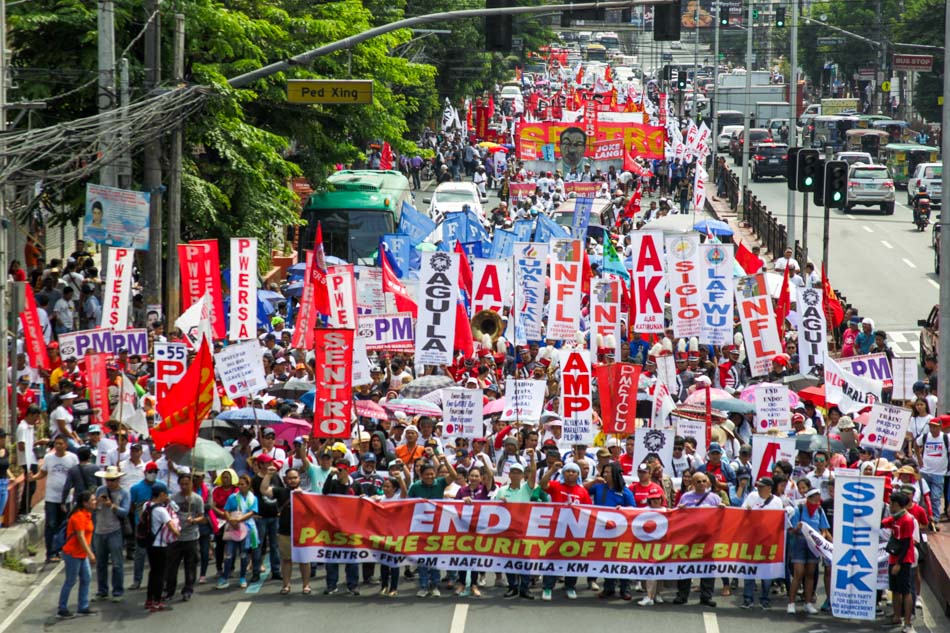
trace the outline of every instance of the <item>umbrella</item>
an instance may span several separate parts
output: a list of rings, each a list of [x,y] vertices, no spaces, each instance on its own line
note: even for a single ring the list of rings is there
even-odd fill
[[[409,415],[420,415],[436,417],[441,417],[442,413],[441,409],[432,403],[422,399],[400,398],[386,402],[383,406],[387,409],[393,411],[401,411]]]
[[[303,380],[292,378],[283,383],[279,383],[268,389],[268,394],[279,398],[292,399],[296,399],[313,390],[313,384]]]
[[[238,409],[234,409],[223,412],[217,416],[217,420],[232,422],[249,423],[258,422],[262,424],[271,424],[278,423],[282,421],[281,417],[276,413],[272,411],[263,409],[257,409],[248,407]]]
[[[305,420],[289,417],[285,417],[280,423],[272,425],[271,428],[275,430],[275,439],[291,442],[297,437],[307,434],[312,428],[312,423]]]
[[[224,421],[220,421],[215,418],[203,420],[199,428],[199,437],[210,440],[219,440],[236,439],[241,432],[241,424],[228,422]]]
[[[179,445],[170,445],[166,450],[167,455],[175,462],[179,464],[188,465],[194,470],[205,472],[212,471],[219,471],[229,467],[233,464],[234,458],[230,451],[213,441],[198,437],[194,448],[190,448]]]
[[[356,412],[360,416],[379,419],[386,419],[389,417],[385,409],[377,403],[371,400],[356,400],[355,405]]]
[[[305,407],[312,410],[314,405],[315,394],[315,390],[311,389],[310,391],[300,396],[299,396],[298,400],[305,405]]]
[[[301,297],[303,292],[303,281],[290,284],[284,290],[286,297]]]
[[[819,450],[830,450],[834,452],[844,452],[845,448],[842,442],[834,439],[830,440],[825,436],[813,434],[796,436],[795,450],[799,451],[812,452]]]
[[[431,375],[427,375],[415,379],[402,387],[400,390],[400,399],[410,399],[419,398],[431,392],[445,387],[456,386],[456,383],[450,378],[446,376]]]
[[[288,268],[288,272],[295,273],[305,273],[306,269],[306,262],[299,262]]]
[[[702,388],[697,388],[694,392],[689,395],[684,402],[684,404],[700,404],[704,405],[706,400],[706,390]],[[727,400],[733,398],[732,394],[722,389],[716,388],[709,388],[709,396],[710,400]]]
[[[816,407],[826,407],[827,405],[825,398],[825,389],[824,385],[818,386],[808,387],[799,391],[797,394],[799,398],[808,400],[815,404]]]
[[[260,289],[257,293],[258,298],[269,302],[278,301],[285,301],[285,297],[279,293],[271,290],[266,290]]]
[[[652,220],[643,227],[643,230],[661,230],[667,233],[688,233],[692,231],[693,227],[693,218],[692,214],[674,214]]]
[[[809,387],[816,387],[820,379],[818,377],[814,376],[798,373],[796,374],[785,377],[782,382],[791,390],[795,392],[799,392]]]
[[[706,218],[696,223],[693,227],[694,230],[705,234],[711,233],[719,237],[728,236],[732,236],[734,232],[729,225],[725,222],[718,220]]]
[[[501,397],[484,405],[483,410],[483,415],[485,416],[502,412],[506,404],[506,401],[504,397]]]
[[[753,404],[734,398],[727,399],[715,399],[711,401],[711,407],[718,410],[730,413],[735,413],[744,414],[754,412],[755,408]]]
[[[681,405],[673,410],[672,415],[686,419],[693,420],[705,420],[705,407],[702,405]],[[724,421],[728,418],[724,413],[715,409],[711,409],[711,418],[713,422],[719,422]]]
[[[324,257],[325,264],[330,265],[344,265],[348,263],[340,257],[328,255]]]
[[[745,388],[740,394],[739,399],[749,403],[754,403],[755,384]],[[799,404],[799,397],[795,392],[790,390],[789,393],[789,405],[793,408]]]
[[[478,147],[483,147],[492,151],[498,151],[507,152],[508,150],[505,146],[500,144],[488,141],[484,141],[477,144]]]

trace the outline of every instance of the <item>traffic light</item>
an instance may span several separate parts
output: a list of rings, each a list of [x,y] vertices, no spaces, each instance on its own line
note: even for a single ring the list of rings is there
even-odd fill
[[[669,4],[661,5],[655,5],[654,12],[653,41],[679,41],[681,38],[681,4],[677,3],[674,5]]]
[[[784,7],[778,7],[775,11],[775,26],[778,28],[784,28],[786,24],[785,20],[786,10]]]
[[[718,23],[720,27],[727,27],[729,23],[729,9],[723,6],[719,6],[718,11]]]
[[[798,153],[799,155],[800,148],[794,147],[788,149],[788,153],[786,167],[786,180],[788,189],[792,191],[797,191]]]
[[[813,201],[816,206],[825,206],[824,192],[825,162],[822,158],[818,163],[816,172],[815,186],[813,193]]]
[[[797,168],[796,172],[797,180],[797,191],[806,192],[815,191],[819,176],[819,167],[821,163],[818,150],[812,149],[800,149],[797,155]]]
[[[824,196],[824,204],[830,208],[845,208],[847,199],[848,171],[849,166],[848,161],[828,161],[825,165],[825,169],[823,186]]]
[[[485,46],[487,51],[510,52],[512,48],[512,38],[513,16],[509,15],[502,15],[498,16],[487,16],[485,19]],[[491,9],[513,6],[511,0],[486,0],[486,8]]]
[[[687,78],[686,73],[681,70],[678,75],[677,80],[677,87],[680,91],[684,91],[687,87]]]

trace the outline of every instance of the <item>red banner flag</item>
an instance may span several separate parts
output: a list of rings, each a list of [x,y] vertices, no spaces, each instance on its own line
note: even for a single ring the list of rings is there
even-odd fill
[[[194,241],[178,245],[181,281],[182,313],[201,300],[206,292],[210,292],[212,301],[211,320],[214,339],[223,339],[227,337],[223,309],[219,253],[217,240]]]
[[[188,447],[194,447],[201,422],[210,413],[213,402],[215,385],[213,361],[209,340],[202,339],[197,355],[185,374],[169,391],[165,399],[157,404],[157,409],[163,420],[150,431],[157,450],[169,444],[176,444]]]
[[[393,270],[386,256],[381,257],[382,263],[382,284],[384,293],[390,293],[394,295],[396,307],[398,312],[410,312],[414,318],[417,317],[418,308],[416,302],[412,299],[404,285],[400,281]]]
[[[785,339],[784,335],[785,329],[785,322],[790,311],[791,303],[789,281],[789,268],[787,265],[784,270],[783,281],[780,290],[776,305],[776,322],[778,330],[779,339],[784,350],[785,345]]]
[[[337,438],[346,439],[350,437],[351,427],[354,329],[316,329],[314,333],[316,391],[314,401],[313,435],[322,438]]]
[[[613,363],[608,365],[599,365],[594,368],[600,400],[603,432],[607,434],[632,434],[636,428],[637,395],[641,366],[631,363]]]
[[[740,241],[737,245],[735,253],[735,260],[748,275],[754,275],[761,271],[764,264],[762,260],[754,254]]]
[[[92,408],[101,410],[95,417],[95,422],[101,424],[110,419],[110,415],[108,391],[109,386],[106,368],[106,353],[87,353],[85,359],[88,381],[89,397]]]
[[[38,369],[50,369],[50,362],[48,356],[46,342],[43,333],[43,329],[39,319],[35,298],[32,287],[23,281],[26,309],[18,315],[23,325],[24,343],[31,367]]]
[[[317,312],[314,307],[314,287],[312,283],[304,282],[302,289],[302,293],[295,320],[294,330],[292,336],[291,346],[295,348],[311,349],[313,344],[313,333],[317,320]],[[314,264],[313,251],[305,251],[305,272],[304,279],[309,281],[312,277],[312,268]]]
[[[823,304],[825,308],[828,321],[834,326],[838,326],[842,321],[844,317],[844,310],[828,278],[826,267],[823,262],[822,270]]]
[[[322,223],[318,222],[316,231],[314,248],[313,253],[313,265],[310,270],[310,276],[306,279],[314,286],[313,291],[313,305],[317,311],[322,314],[329,314],[330,308],[326,277],[327,267],[325,260],[325,256],[322,233]]]
[[[388,142],[384,142],[382,146],[380,160],[380,170],[391,170],[394,166],[394,156],[390,145]]]

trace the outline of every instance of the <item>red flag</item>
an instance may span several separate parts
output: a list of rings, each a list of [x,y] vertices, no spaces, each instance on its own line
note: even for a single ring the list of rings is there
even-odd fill
[[[400,281],[393,270],[386,256],[381,257],[382,265],[382,281],[383,291],[388,292],[394,295],[396,307],[399,312],[411,312],[414,318],[417,316],[417,304],[410,296],[404,285]]]
[[[612,83],[613,82],[613,78],[611,66],[610,68],[609,64],[606,68],[604,76],[604,81],[608,83]]]
[[[388,142],[384,142],[381,150],[380,163],[380,170],[389,170],[393,169],[394,161],[393,153],[390,145]]]
[[[473,288],[473,277],[471,267],[468,261],[467,254],[459,241],[456,241],[455,248],[455,252],[460,255],[459,281],[460,287],[466,294],[471,299]]]
[[[585,295],[590,293],[590,279],[593,277],[587,249],[587,240],[581,240],[583,252],[582,267],[582,283],[581,287],[582,293]],[[609,239],[609,235],[607,235],[605,239]]]
[[[609,434],[631,434],[636,426],[636,406],[637,392],[641,367],[632,363],[612,363],[608,365],[599,365],[594,368],[594,373],[597,381],[601,407],[601,416],[603,432]]]
[[[487,114],[490,121],[494,117],[495,111],[495,107],[493,95],[489,95],[488,102],[487,110]]]
[[[462,352],[466,358],[474,355],[474,341],[472,337],[469,316],[471,305],[473,282],[472,272],[465,252],[460,242],[456,242],[455,250],[460,256],[459,277],[458,281],[460,290],[459,300],[457,302],[455,336],[454,347]]]
[[[763,261],[755,255],[740,241],[737,245],[735,253],[735,260],[748,275],[752,275],[758,273],[761,269],[763,265]]]
[[[577,73],[575,79],[575,83],[579,85],[582,83],[584,72],[583,66],[579,64],[577,68],[578,68]]]
[[[315,242],[313,254],[313,265],[311,269],[310,283],[314,285],[313,294],[313,305],[317,312],[324,314],[329,314],[330,308],[326,277],[327,268],[326,266],[322,233],[322,223],[318,222],[315,238]]]
[[[316,326],[317,318],[317,311],[314,307],[314,295],[315,285],[307,282],[303,287],[299,308],[297,312],[291,344],[295,348],[312,348],[313,340],[313,330]],[[312,279],[313,275],[314,259],[313,251],[305,251],[305,279]]]
[[[31,286],[27,283],[23,283],[26,302],[26,309],[18,315],[22,323],[25,347],[31,366],[38,369],[50,369],[50,362],[48,356],[46,342],[43,333],[42,325],[39,320],[35,297]]]
[[[209,415],[212,406],[215,386],[213,360],[208,339],[203,338],[196,356],[194,360],[178,383],[171,387],[165,399],[157,404],[157,408],[163,420],[150,431],[157,450],[171,443],[194,448],[201,422]]]
[[[842,321],[844,317],[844,310],[828,278],[826,267],[822,264],[823,305],[830,322],[833,326],[838,326]]]
[[[787,265],[784,270],[783,280],[776,307],[776,319],[780,341],[784,350],[784,331],[785,321],[790,310],[789,272]]]
[[[641,185],[638,183],[637,187],[624,209],[622,218],[628,219],[632,219],[635,215],[640,213],[641,209],[642,189]],[[618,226],[621,218],[618,218]]]

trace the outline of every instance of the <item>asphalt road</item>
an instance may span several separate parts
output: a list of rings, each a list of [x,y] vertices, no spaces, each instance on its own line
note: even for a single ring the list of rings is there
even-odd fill
[[[579,630],[618,631],[633,626],[641,630],[683,633],[758,633],[766,626],[770,633],[845,633],[889,631],[883,621],[868,623],[835,619],[829,616],[785,615],[783,599],[776,596],[770,611],[739,609],[740,596],[716,597],[718,608],[699,607],[695,593],[686,607],[667,604],[645,607],[617,600],[601,601],[588,591],[580,591],[578,600],[569,603],[558,589],[552,602],[501,599],[501,589],[487,588],[483,599],[436,598],[414,598],[415,585],[402,580],[399,598],[378,598],[369,587],[361,587],[362,597],[321,596],[323,571],[319,571],[312,596],[301,596],[296,578],[291,596],[280,596],[278,583],[270,582],[244,590],[215,591],[210,585],[202,585],[189,603],[175,602],[173,613],[149,614],[142,609],[144,591],[129,592],[123,604],[93,603],[96,615],[57,622],[54,616],[56,602],[63,575],[59,568],[48,582],[49,572],[44,572],[29,601],[20,602],[24,608],[11,623],[0,623],[0,633],[32,633],[42,630],[109,633],[113,632],[162,633],[172,630],[207,633],[259,633],[263,631],[286,630],[406,633],[458,633],[500,630],[533,633]],[[917,612],[916,629],[922,633],[936,633],[947,630],[947,624],[929,590],[925,590],[925,609]],[[660,594],[671,600],[674,592],[668,588]],[[71,607],[76,608],[74,592]]]
[[[911,220],[913,211],[906,205],[906,192],[898,189],[895,213],[889,216],[883,215],[877,208],[857,207],[848,212],[838,209],[830,209],[829,234],[829,276],[832,282],[863,315],[874,319],[876,326],[886,330],[896,348],[904,356],[917,350],[917,320],[925,318],[939,297],[939,282],[934,270],[934,250],[931,246],[931,231],[918,232]],[[787,208],[787,186],[783,177],[750,184],[752,191],[784,225]],[[823,210],[810,203],[808,217],[808,238],[807,245],[809,258],[819,270],[822,257]],[[796,221],[799,240],[802,234],[802,194],[797,194]],[[734,171],[739,175],[742,170],[727,159]]]

